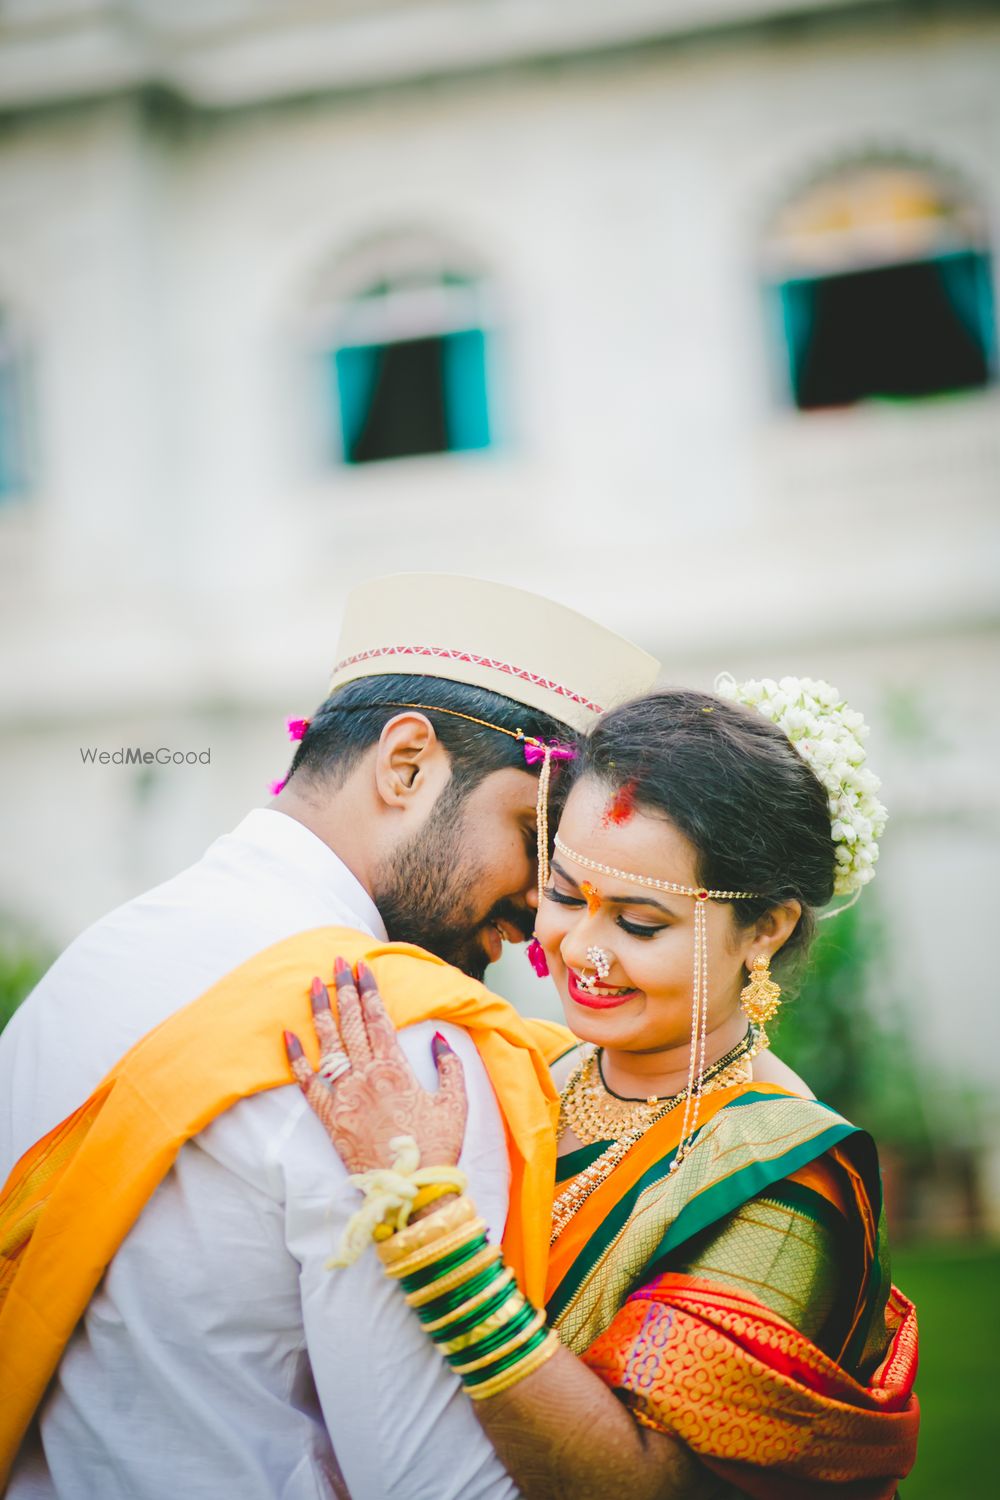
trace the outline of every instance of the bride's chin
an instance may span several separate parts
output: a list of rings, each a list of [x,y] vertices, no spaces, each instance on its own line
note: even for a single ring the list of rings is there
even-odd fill
[[[565,1024],[579,1041],[603,1047],[621,1045],[621,1026],[616,1026],[598,1012],[586,1013],[569,1001],[564,1000],[563,1004]]]

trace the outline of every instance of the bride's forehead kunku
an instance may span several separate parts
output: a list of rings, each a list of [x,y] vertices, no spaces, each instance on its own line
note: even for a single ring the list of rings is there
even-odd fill
[[[641,789],[632,789],[629,816],[617,822],[606,816],[615,792],[594,777],[584,777],[571,789],[559,825],[560,841],[569,849],[621,872],[621,876],[612,876],[577,866],[571,857],[556,853],[556,860],[577,883],[585,878],[601,895],[631,888],[626,875],[649,877],[682,885],[697,885],[697,852],[687,838],[668,819],[641,806]]]

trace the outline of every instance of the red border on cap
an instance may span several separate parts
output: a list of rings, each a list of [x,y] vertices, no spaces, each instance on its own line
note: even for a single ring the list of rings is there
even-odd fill
[[[333,670],[334,677],[342,669],[370,660],[398,655],[410,655],[462,661],[496,670],[520,679],[569,699],[598,715],[604,712],[601,706],[559,683],[504,661],[454,649],[433,646],[397,645],[370,649],[356,654],[338,663]]]

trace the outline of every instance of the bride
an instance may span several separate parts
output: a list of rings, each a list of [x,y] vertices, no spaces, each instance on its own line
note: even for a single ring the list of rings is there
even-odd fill
[[[877,1157],[871,1139],[820,1101],[768,1049],[767,1028],[780,1004],[778,973],[805,958],[818,911],[870,881],[885,816],[861,744],[865,727],[826,684],[788,679],[738,686],[727,678],[716,696],[678,690],[656,693],[609,712],[580,747],[542,887],[532,962],[552,975],[566,1012],[566,1052],[551,1068],[560,1098],[552,1219],[529,1228],[550,1243],[545,1308],[529,1303],[466,1196],[458,1164],[465,1119],[461,1066],[443,1038],[434,1039],[441,1087],[425,1094],[402,1057],[369,969],[337,964],[337,1022],[318,983],[315,1019],[325,1065],[314,1075],[296,1038],[285,1037],[296,1078],[366,1195],[342,1250],[342,1264],[373,1237],[386,1269],[464,1385],[497,1452],[525,1497],[765,1497],[849,1496],[887,1500],[914,1461],[916,1328],[912,1306],[890,1285]]]

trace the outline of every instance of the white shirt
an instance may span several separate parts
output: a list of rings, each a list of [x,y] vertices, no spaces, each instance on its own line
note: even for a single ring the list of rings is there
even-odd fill
[[[187,1145],[117,1253],[66,1351],[9,1483],[12,1500],[317,1500],[349,1491],[354,1500],[511,1500],[516,1494],[453,1375],[371,1253],[345,1271],[324,1267],[358,1198],[332,1146],[295,1085],[243,1099]],[[329,923],[386,936],[376,908],[343,861],[302,825],[274,810],[256,810],[185,872],[96,922],[60,957],[0,1037],[0,1184],[24,1150],[79,1105],[131,1044],[250,956],[293,933]],[[478,1207],[498,1240],[507,1211],[508,1173],[502,1123],[487,1075],[466,1032],[442,1027],[464,1064],[471,1111],[462,1162]],[[402,1046],[425,1086],[436,1086],[430,1044],[435,1022],[403,1030]],[[233,1015],[233,1047],[239,1046],[239,1016]]]

